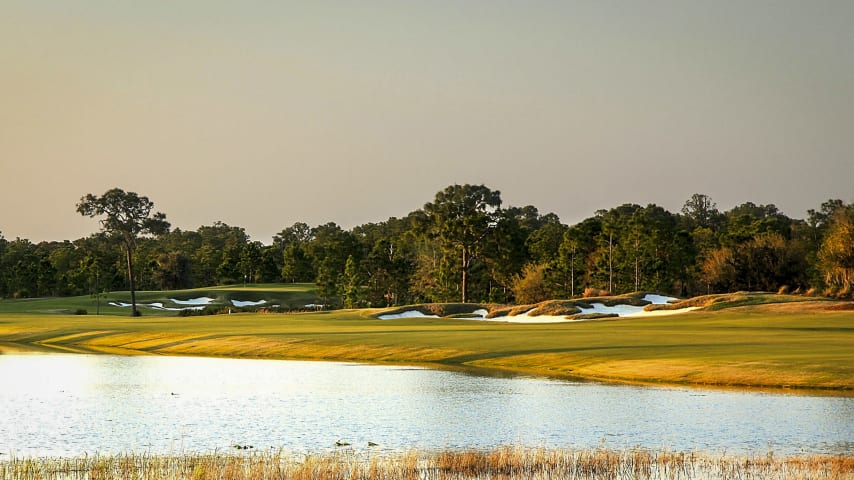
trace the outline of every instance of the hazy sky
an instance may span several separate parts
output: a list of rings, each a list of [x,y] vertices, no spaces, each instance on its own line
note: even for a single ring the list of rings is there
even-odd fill
[[[505,205],[533,205],[571,225],[602,209],[626,203],[655,203],[675,212],[694,193],[707,193],[723,211],[743,202],[774,203],[786,214],[799,219],[831,197],[854,202],[854,7],[852,0],[490,1],[459,0],[325,1],[107,0],[0,0],[0,230],[7,239],[56,240],[81,238],[98,230],[97,221],[79,216],[74,207],[81,196],[117,187],[147,195],[177,228],[192,229],[218,221],[244,227],[253,238],[268,244],[275,233],[299,220],[314,225],[333,221],[345,228],[404,215],[432,200],[436,192],[453,183],[482,183],[501,192]]]

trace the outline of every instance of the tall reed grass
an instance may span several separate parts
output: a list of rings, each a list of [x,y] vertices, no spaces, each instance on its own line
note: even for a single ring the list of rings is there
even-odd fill
[[[111,480],[116,479],[161,480],[363,480],[564,479],[568,480],[599,479],[834,479],[854,479],[854,457],[834,456],[776,457],[772,455],[736,456],[641,450],[612,451],[603,449],[587,450],[536,449],[504,447],[485,451],[473,450],[430,452],[377,453],[367,454],[344,450],[331,453],[300,455],[279,452],[225,453],[173,456],[134,454],[111,456],[86,456],[74,458],[12,458],[0,461],[0,480]]]

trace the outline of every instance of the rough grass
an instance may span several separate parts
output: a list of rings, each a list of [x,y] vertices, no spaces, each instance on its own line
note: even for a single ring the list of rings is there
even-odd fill
[[[247,454],[227,453],[175,456],[129,455],[47,459],[14,457],[0,462],[0,480],[88,480],[139,479],[209,480],[217,479],[246,480],[331,480],[428,479],[443,480],[484,479],[542,479],[557,478],[570,480],[603,479],[736,479],[745,478],[854,479],[854,459],[850,457],[814,456],[777,458],[772,454],[747,456],[707,455],[691,453],[639,450],[614,451],[606,450],[557,450],[502,447],[486,451],[473,450],[430,452],[411,451],[391,454],[359,454],[351,450],[320,454],[288,455],[281,452],[267,452]]]
[[[789,304],[815,304],[811,306],[804,305],[803,308],[820,308],[832,304],[847,303],[851,302],[835,302],[826,298],[819,298],[796,295],[778,294],[762,292],[735,292],[737,293],[708,295],[700,296],[666,305],[655,305],[650,309],[678,309],[692,307],[697,307],[711,311],[750,306]]]
[[[240,314],[199,317],[145,317],[11,314],[0,314],[0,350],[32,349],[133,354],[158,354],[427,364],[444,368],[483,368],[565,378],[579,377],[611,381],[699,385],[832,390],[840,394],[854,390],[854,310],[824,308],[843,304],[836,302],[793,302],[764,303],[714,311],[698,311],[666,317],[634,318],[612,318],[607,321],[554,324],[516,324],[439,319],[377,320],[378,310],[354,310],[293,314]],[[471,305],[448,304],[443,312],[471,309]]]

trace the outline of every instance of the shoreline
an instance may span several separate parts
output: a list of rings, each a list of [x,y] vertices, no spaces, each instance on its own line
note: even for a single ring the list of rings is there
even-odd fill
[[[330,362],[375,365],[389,365],[414,367],[450,371],[479,376],[504,378],[521,377],[541,378],[574,382],[664,388],[686,388],[699,390],[718,391],[756,392],[783,395],[850,397],[854,396],[854,389],[846,386],[836,387],[816,387],[740,384],[676,382],[560,374],[545,372],[539,370],[496,366],[480,366],[446,362],[412,361],[403,362],[361,358],[355,359],[343,357],[277,356],[240,355],[229,355],[206,353],[202,351],[193,353],[162,353],[107,346],[63,345],[37,343],[0,342],[0,354],[47,354],[145,356],[168,356],[256,360]]]
[[[354,310],[293,314],[244,313],[229,315],[178,317],[148,316],[139,317],[79,315],[0,314],[0,353],[29,351],[131,355],[168,355],[291,360],[334,361],[418,366],[471,372],[489,376],[519,375],[569,380],[667,387],[760,391],[788,394],[854,396],[854,311],[820,312],[744,307],[716,312],[697,311],[666,317],[634,318],[552,324],[521,324],[451,320],[445,318],[381,320],[372,317],[374,310]]]

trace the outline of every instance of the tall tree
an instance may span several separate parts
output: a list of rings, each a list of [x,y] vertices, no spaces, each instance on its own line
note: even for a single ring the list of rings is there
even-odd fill
[[[190,258],[182,252],[171,252],[169,253],[161,253],[155,258],[156,265],[153,275],[153,279],[161,290],[170,290],[186,288],[190,288],[192,280]]]
[[[344,308],[357,308],[361,303],[363,299],[362,294],[362,276],[358,266],[351,254],[346,260],[344,272],[342,277],[343,299]]]
[[[3,235],[1,230],[0,232],[0,298],[4,298],[7,293],[7,285],[5,275],[6,270],[5,265],[5,254],[7,242]]]
[[[846,208],[839,208],[835,214],[821,247],[819,254],[822,270],[825,276],[825,281],[829,286],[840,289],[848,294],[854,289],[854,204]]]
[[[334,264],[335,262],[332,257],[325,257],[321,262],[318,271],[316,283],[318,295],[319,295],[325,308],[332,308],[332,305],[339,293],[340,287],[340,279],[341,275],[338,271]]]
[[[320,266],[325,262],[327,267],[337,276],[343,273],[348,256],[353,255],[357,262],[361,261],[361,253],[358,242],[352,233],[346,231],[332,221],[323,225],[319,225],[311,230],[311,240],[306,246],[306,253],[312,260],[315,271],[319,274]]]
[[[108,234],[117,237],[122,242],[125,249],[128,272],[128,281],[131,294],[132,316],[139,316],[136,304],[133,262],[133,254],[138,237],[145,235],[157,235],[168,232],[170,225],[165,219],[165,214],[160,212],[152,213],[155,204],[145,196],[141,196],[134,192],[127,192],[118,188],[112,188],[99,197],[89,193],[83,197],[77,205],[77,212],[84,216],[94,217],[103,216],[100,222],[102,230]]]
[[[456,252],[459,256],[461,302],[468,303],[468,274],[473,261],[478,255],[481,244],[496,224],[496,215],[501,205],[500,192],[492,190],[483,185],[467,185],[451,185],[436,194],[434,201],[425,205],[424,210],[428,218],[432,233],[440,239],[447,253]]]
[[[563,278],[563,288],[565,293],[572,297],[576,296],[577,286],[584,288],[595,286],[591,284],[596,265],[598,246],[598,239],[602,234],[602,220],[600,216],[588,218],[579,223],[568,228],[564,235],[559,251],[557,267]]]
[[[481,278],[481,289],[477,289],[477,279],[470,272],[467,284],[468,297],[471,297],[473,291],[481,294],[481,298],[487,299],[491,302],[505,303],[513,290],[514,278],[531,259],[527,245],[527,241],[532,232],[537,226],[540,217],[536,208],[531,206],[521,208],[515,207],[506,208],[494,213],[494,226],[482,247],[478,248],[480,257],[487,270],[488,276]],[[483,279],[488,283],[483,285]]]
[[[294,243],[284,249],[283,258],[283,264],[281,274],[284,281],[292,283],[303,282],[310,282],[314,280],[316,276],[313,269],[311,259],[307,256],[303,247],[300,244]]]
[[[695,193],[690,199],[685,202],[681,210],[682,214],[688,221],[688,226],[691,231],[697,228],[715,228],[719,223],[721,215],[715,204],[708,195]]]

